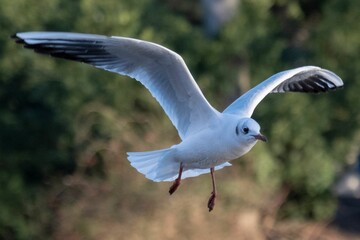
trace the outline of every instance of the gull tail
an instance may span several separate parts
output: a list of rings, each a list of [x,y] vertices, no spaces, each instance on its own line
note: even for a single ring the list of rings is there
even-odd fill
[[[167,149],[157,150],[153,151],[137,152],[128,152],[128,159],[133,167],[139,172],[143,174],[147,178],[151,180],[156,182],[165,181],[171,181],[175,180],[178,176],[179,169],[180,165],[179,162],[175,162],[172,157],[172,151],[175,149],[169,148]],[[194,177],[203,174],[211,172],[209,169],[184,169],[182,175],[182,179],[190,177]],[[231,165],[231,164],[227,162],[215,167],[215,170],[218,170]]]
[[[179,168],[179,164],[172,160],[170,155],[173,149],[170,148],[166,149],[152,151],[138,152],[128,152],[128,159],[133,167],[139,172],[143,174],[147,178],[156,182],[163,181],[171,181],[175,179],[177,175]]]

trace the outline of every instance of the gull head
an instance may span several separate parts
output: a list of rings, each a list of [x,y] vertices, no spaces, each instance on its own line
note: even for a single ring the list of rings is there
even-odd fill
[[[263,135],[260,132],[260,127],[258,123],[255,120],[251,118],[242,118],[238,123],[235,130],[236,135],[242,140],[250,143],[254,143],[258,140],[260,140],[266,142],[267,138]]]

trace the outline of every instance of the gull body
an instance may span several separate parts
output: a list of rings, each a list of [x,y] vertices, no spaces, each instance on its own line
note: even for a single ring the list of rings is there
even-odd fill
[[[246,118],[240,118],[227,114],[222,114],[210,129],[207,129],[195,134],[184,140],[179,144],[174,147],[174,160],[177,162],[183,162],[184,169],[209,169],[240,157],[247,153],[255,144],[260,133],[260,127],[254,120]],[[242,129],[244,124],[250,125],[251,122],[254,128],[245,136]]]
[[[241,96],[226,108],[223,112],[219,112],[210,105],[202,93],[180,55],[158,44],[131,38],[121,37],[109,37],[100,35],[62,32],[24,32],[13,35],[17,42],[36,52],[62,58],[86,63],[102,69],[134,78],[143,84],[157,100],[176,128],[182,141],[166,149],[144,152],[128,152],[128,158],[132,166],[148,178],[154,181],[175,181],[169,190],[170,194],[174,193],[180,184],[181,179],[197,176],[206,173],[211,173],[213,188],[208,204],[209,212],[213,209],[217,192],[215,182],[214,171],[230,165],[229,161],[240,157],[247,153],[255,145],[258,140],[266,141],[266,137],[260,133],[260,126],[251,116],[256,107],[267,94],[274,93],[295,92],[314,93],[335,90],[343,86],[342,80],[334,72],[314,66],[304,66],[280,72],[270,77]]]

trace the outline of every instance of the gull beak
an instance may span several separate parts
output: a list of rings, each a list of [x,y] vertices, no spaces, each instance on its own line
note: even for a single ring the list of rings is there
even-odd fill
[[[267,138],[263,135],[259,133],[260,134],[254,135],[253,136],[254,138],[258,140],[260,140],[264,142],[267,142]]]

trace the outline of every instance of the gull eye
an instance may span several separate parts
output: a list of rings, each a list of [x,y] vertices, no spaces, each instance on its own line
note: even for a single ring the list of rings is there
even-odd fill
[[[249,128],[248,127],[244,127],[243,129],[243,133],[246,134],[248,134],[249,130]]]

